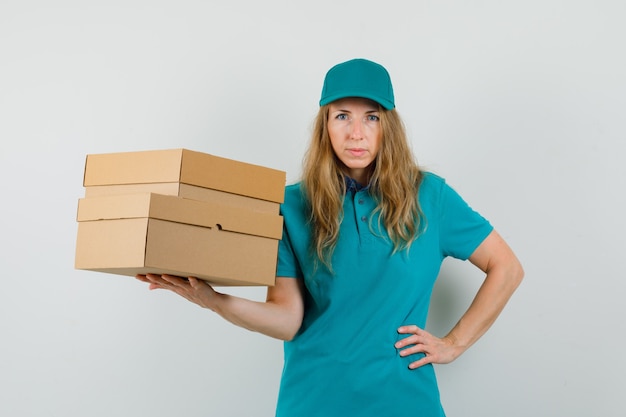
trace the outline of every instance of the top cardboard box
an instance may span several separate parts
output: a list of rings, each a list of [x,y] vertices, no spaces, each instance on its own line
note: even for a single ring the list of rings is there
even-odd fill
[[[234,207],[243,208],[259,212],[264,212],[270,214],[279,214],[280,208],[280,203],[242,195],[176,182],[168,182],[166,183],[126,184],[116,185],[109,185],[91,186],[85,187],[85,197],[89,198],[120,195],[150,193],[154,193],[166,195],[177,196],[182,198],[208,202],[213,202],[218,201],[223,204],[227,204]]]
[[[226,192],[279,203],[283,203],[286,180],[286,172],[185,149],[170,149],[168,150],[158,150],[87,155],[83,183],[85,187],[95,186],[177,182]]]

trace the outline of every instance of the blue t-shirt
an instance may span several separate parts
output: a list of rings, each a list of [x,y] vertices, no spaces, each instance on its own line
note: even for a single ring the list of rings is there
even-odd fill
[[[419,189],[419,202],[426,219],[426,229],[412,245],[410,249],[392,254],[393,247],[384,230],[376,230],[377,218],[370,219],[376,204],[367,189],[348,191],[344,199],[344,213],[338,241],[332,260],[334,275],[321,265],[316,268],[310,245],[311,234],[304,197],[299,184],[287,186],[281,213],[284,219],[284,234],[279,246],[277,276],[303,279],[306,287],[305,314],[301,328],[293,340],[284,344],[285,359],[277,407],[276,417],[365,417],[444,416],[434,371],[430,364],[412,371],[407,366],[420,356],[401,357],[393,344],[407,335],[398,335],[397,327],[413,324],[424,328],[433,287],[444,258],[448,256],[466,260],[493,229],[489,222],[469,207],[463,199],[437,175],[426,173]]]

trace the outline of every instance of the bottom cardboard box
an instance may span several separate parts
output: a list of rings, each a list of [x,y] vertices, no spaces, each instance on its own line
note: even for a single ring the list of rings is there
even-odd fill
[[[217,286],[273,286],[275,281],[278,240],[264,237],[156,219],[147,217],[140,218],[85,221],[78,223],[75,268],[129,276],[149,273],[179,275],[184,277],[194,276]]]

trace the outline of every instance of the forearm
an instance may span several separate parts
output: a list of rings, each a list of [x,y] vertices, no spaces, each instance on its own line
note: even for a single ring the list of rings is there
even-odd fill
[[[448,363],[453,361],[477,341],[489,328],[494,322],[523,278],[523,270],[521,264],[508,246],[502,239],[497,232],[493,231],[479,246],[470,257],[470,261],[486,274],[485,279],[469,308],[450,332],[444,338],[439,338],[414,325],[401,326],[397,331],[401,334],[411,335],[396,342],[395,346],[403,357],[417,353],[424,353],[423,357],[410,364],[409,369],[415,369],[429,363]]]
[[[278,304],[270,300],[263,302],[249,300],[226,294],[216,293],[214,301],[209,308],[214,311],[228,321],[238,326],[282,340],[290,340],[294,337],[300,326],[302,318],[296,306]]]
[[[493,324],[522,280],[523,272],[520,264],[516,260],[507,264],[496,267],[488,271],[485,279],[469,308],[445,338],[457,349],[457,357],[477,341]]]
[[[214,311],[233,324],[276,338],[284,340],[291,340],[300,328],[304,312],[304,285],[300,279],[293,278],[277,277],[274,286],[268,287],[266,302],[259,302],[216,292],[209,284],[194,277],[185,278],[167,275],[150,274],[140,275],[135,276],[141,281],[150,283],[150,290],[161,289],[169,290],[200,306]]]

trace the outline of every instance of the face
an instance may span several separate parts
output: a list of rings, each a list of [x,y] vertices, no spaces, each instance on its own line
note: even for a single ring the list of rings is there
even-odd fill
[[[380,124],[380,117],[378,104],[370,100],[359,98],[345,98],[329,104],[328,128],[330,139],[334,152],[347,169],[346,174],[361,184],[366,184],[369,180],[368,176],[371,164],[375,159],[380,148],[382,137],[382,130]]]

